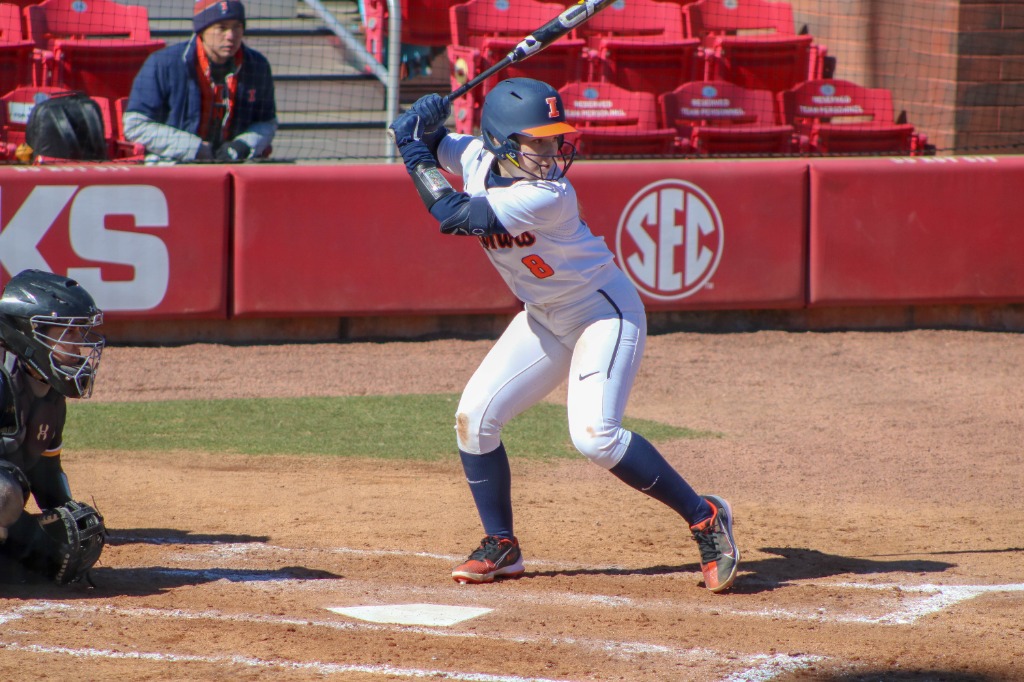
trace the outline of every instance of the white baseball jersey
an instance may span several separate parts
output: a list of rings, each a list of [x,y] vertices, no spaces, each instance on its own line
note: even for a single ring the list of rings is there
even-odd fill
[[[442,140],[437,153],[440,164],[446,171],[463,176],[465,192],[472,196],[486,196],[492,209],[509,234],[484,236],[480,240],[488,256],[513,293],[526,304],[543,306],[567,303],[589,294],[615,278],[618,269],[613,262],[613,255],[602,238],[594,235],[580,216],[575,190],[565,178],[557,180],[522,180],[505,187],[486,187],[495,158],[477,137],[450,133]]]

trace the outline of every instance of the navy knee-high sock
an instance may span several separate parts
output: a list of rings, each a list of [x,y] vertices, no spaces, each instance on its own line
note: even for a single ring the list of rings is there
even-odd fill
[[[502,443],[494,451],[480,455],[469,454],[460,450],[460,456],[465,474],[486,534],[513,538],[513,516],[511,498],[511,475],[508,457]]]
[[[691,526],[710,517],[713,512],[710,506],[670,465],[652,444],[638,434],[633,433],[625,454],[618,464],[611,469],[611,473],[630,486],[667,505],[683,517]]]

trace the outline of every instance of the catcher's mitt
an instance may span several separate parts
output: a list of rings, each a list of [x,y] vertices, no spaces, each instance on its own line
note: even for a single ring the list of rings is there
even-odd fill
[[[39,524],[58,545],[57,553],[49,570],[50,577],[57,583],[63,585],[82,580],[98,559],[105,543],[106,531],[102,516],[90,505],[74,501],[70,501],[58,507],[43,510],[39,518]]]

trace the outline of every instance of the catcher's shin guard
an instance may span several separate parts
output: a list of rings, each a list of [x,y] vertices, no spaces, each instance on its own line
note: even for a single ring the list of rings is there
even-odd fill
[[[0,461],[0,543],[8,537],[8,530],[18,519],[22,514],[29,492],[29,485],[23,473],[15,466],[5,461]]]
[[[53,557],[59,549],[58,545],[41,527],[37,516],[23,511],[16,521],[8,529],[8,536],[2,547],[4,555],[22,564],[26,569],[40,573],[46,573]]]

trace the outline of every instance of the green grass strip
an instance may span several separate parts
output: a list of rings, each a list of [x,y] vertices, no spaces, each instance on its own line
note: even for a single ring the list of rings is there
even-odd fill
[[[71,402],[64,437],[70,447],[106,450],[149,451],[184,450],[246,454],[292,454],[374,458],[432,460],[451,455],[455,448],[454,419],[458,395],[421,395],[210,400],[108,403]],[[569,439],[564,407],[541,402],[506,426],[502,438],[512,456],[540,459],[578,457]],[[624,425],[655,442],[684,438],[718,437],[715,433],[689,430],[653,421],[627,418]]]

